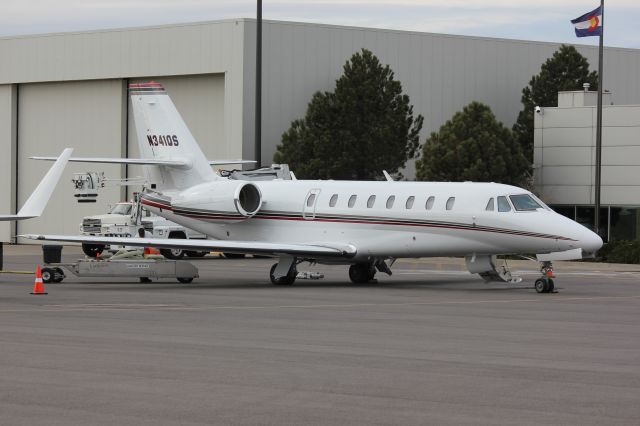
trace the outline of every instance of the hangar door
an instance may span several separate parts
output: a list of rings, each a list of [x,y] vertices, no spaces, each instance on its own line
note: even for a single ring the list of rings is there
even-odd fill
[[[130,83],[139,83],[153,81],[163,84],[183,119],[208,159],[226,159],[239,157],[243,147],[235,147],[228,145],[225,136],[224,101],[225,97],[225,81],[224,74],[208,74],[204,75],[195,75],[168,77],[152,77],[137,79],[130,79]],[[129,135],[128,140],[129,150],[129,157],[139,158],[139,151],[133,115],[129,101],[128,113],[129,117]],[[128,176],[132,177],[145,176],[140,166],[129,166]]]
[[[27,157],[38,155],[56,156],[66,147],[74,147],[73,156],[121,157],[124,151],[123,136],[123,89],[122,80],[99,80],[91,81],[23,84],[19,86],[18,109],[18,183],[17,205],[22,205],[53,163],[31,160]],[[69,163],[42,217],[18,223],[18,233],[50,233],[77,234],[79,225],[83,216],[106,213],[109,204],[120,201],[120,189],[116,187],[103,190],[96,204],[78,204],[73,196],[71,178],[73,173],[91,170],[105,172],[106,177],[121,178],[121,165]]]

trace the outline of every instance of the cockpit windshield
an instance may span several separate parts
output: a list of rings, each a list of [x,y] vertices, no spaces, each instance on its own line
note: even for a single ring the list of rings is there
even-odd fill
[[[510,199],[516,211],[534,211],[544,207],[541,205],[528,194],[520,194],[518,195],[513,195],[509,196]]]
[[[116,204],[111,210],[108,214],[123,215],[129,215],[131,214],[132,206],[131,204]]]

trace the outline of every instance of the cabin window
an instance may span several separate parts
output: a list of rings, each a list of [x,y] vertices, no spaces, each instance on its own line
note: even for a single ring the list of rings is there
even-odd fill
[[[405,205],[406,209],[411,209],[413,206],[415,199],[415,197],[414,196],[410,196],[407,200]]]
[[[348,201],[348,206],[349,208],[353,208],[357,199],[357,195],[351,195]]]
[[[312,207],[314,204],[315,199],[317,194],[313,193],[311,194],[310,194],[308,198],[306,203],[307,207]]]
[[[533,211],[543,207],[532,198],[532,197],[527,194],[522,194],[520,195],[513,195],[509,197],[516,211]]]
[[[427,200],[425,206],[426,210],[430,210],[433,208],[435,200],[435,197],[433,196],[429,196]]]
[[[367,203],[367,208],[372,208],[374,205],[376,198],[376,196],[374,195],[372,195],[368,198]]]
[[[446,203],[446,210],[452,210],[455,202],[455,197],[449,197]]]
[[[336,204],[338,199],[338,194],[333,194],[331,198],[330,199],[329,206],[331,207],[335,207]]]
[[[486,211],[494,211],[495,206],[494,205],[494,198],[490,198],[486,206]]]
[[[500,212],[507,212],[511,211],[511,207],[506,197],[504,196],[500,196],[497,198],[498,210]]]
[[[395,200],[395,196],[391,195],[393,196],[389,196],[386,202],[386,207],[387,209],[391,209],[393,206]]]

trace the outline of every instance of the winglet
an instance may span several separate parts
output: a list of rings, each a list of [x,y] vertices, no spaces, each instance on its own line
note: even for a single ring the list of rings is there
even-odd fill
[[[16,219],[23,219],[37,217],[41,215],[55,188],[73,151],[73,148],[66,148],[58,158],[31,195],[24,204],[18,213]]]

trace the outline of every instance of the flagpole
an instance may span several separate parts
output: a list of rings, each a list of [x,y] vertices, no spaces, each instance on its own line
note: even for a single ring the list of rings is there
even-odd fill
[[[604,0],[601,0],[601,15],[599,43],[598,87],[597,104],[596,142],[596,159],[595,182],[595,205],[594,230],[599,235],[600,208],[601,202],[601,171],[602,137],[602,126],[603,80],[603,48],[604,26]]]

